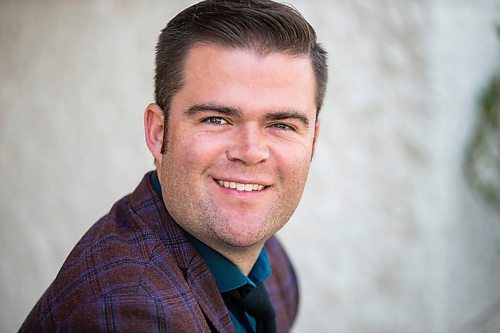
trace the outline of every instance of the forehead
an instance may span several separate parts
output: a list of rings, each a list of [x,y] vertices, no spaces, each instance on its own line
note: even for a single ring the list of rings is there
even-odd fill
[[[185,74],[194,70],[216,71],[220,71],[226,68],[237,69],[241,71],[248,69],[270,71],[274,69],[277,74],[283,65],[293,69],[300,67],[301,74],[313,74],[312,66],[312,62],[309,56],[305,54],[294,55],[284,52],[266,52],[260,49],[252,48],[246,48],[230,47],[212,43],[207,43],[197,42],[189,50],[186,57],[184,68]],[[293,71],[289,71],[289,75],[294,75]]]
[[[183,86],[174,99],[179,95],[179,98],[191,100],[192,103],[221,103],[240,108],[247,106],[253,108],[297,108],[315,113],[315,80],[310,58],[306,55],[294,56],[284,53],[274,52],[263,54],[250,49],[224,47],[212,44],[199,44],[194,45],[190,50],[185,60]]]

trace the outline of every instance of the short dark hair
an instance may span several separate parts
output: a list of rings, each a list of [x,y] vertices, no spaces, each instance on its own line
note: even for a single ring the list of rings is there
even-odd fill
[[[326,52],[316,40],[316,34],[313,28],[297,10],[291,6],[268,0],[206,0],[189,7],[173,18],[161,32],[156,50],[155,101],[163,109],[165,120],[165,134],[167,130],[168,112],[173,96],[182,88],[184,67],[189,50],[197,43],[212,43],[223,47],[251,49],[263,55],[275,52],[293,55],[306,55],[310,57],[316,80],[316,119],[321,108],[325,93],[328,74],[327,73]]]

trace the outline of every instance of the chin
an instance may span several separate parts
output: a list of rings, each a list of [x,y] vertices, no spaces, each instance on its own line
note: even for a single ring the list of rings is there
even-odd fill
[[[219,234],[219,239],[225,244],[233,248],[249,248],[263,245],[267,239],[261,235],[259,231],[251,232],[239,229],[241,230],[231,230],[233,231],[226,230],[223,234]]]

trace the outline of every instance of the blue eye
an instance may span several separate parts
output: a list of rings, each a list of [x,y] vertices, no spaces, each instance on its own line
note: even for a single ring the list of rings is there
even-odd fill
[[[203,123],[204,122],[211,124],[218,125],[223,125],[228,123],[224,118],[218,117],[210,117],[203,119]]]
[[[275,123],[277,124],[273,124],[272,126],[278,129],[283,130],[296,130],[293,127],[287,124],[283,123]]]

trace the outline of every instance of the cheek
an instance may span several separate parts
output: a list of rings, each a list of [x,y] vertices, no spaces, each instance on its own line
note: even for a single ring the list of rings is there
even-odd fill
[[[290,168],[303,168],[304,165],[309,165],[311,159],[313,147],[313,139],[308,137],[299,139],[295,138],[284,138],[276,139],[271,142],[272,151],[274,156],[280,161],[284,164],[291,165]]]
[[[215,140],[204,133],[198,133],[194,133],[186,134],[187,133],[179,134],[173,139],[169,143],[170,152],[171,152],[174,163],[182,161],[189,169],[198,168],[202,167],[218,157],[224,150],[220,140]],[[167,155],[169,152],[167,149]]]
[[[283,178],[282,180],[288,183],[290,187],[302,187],[305,183],[309,170],[311,159],[311,151],[303,148],[304,147],[297,147],[297,149],[291,149],[288,146],[288,149],[275,150],[273,155],[275,156],[278,169]]]

